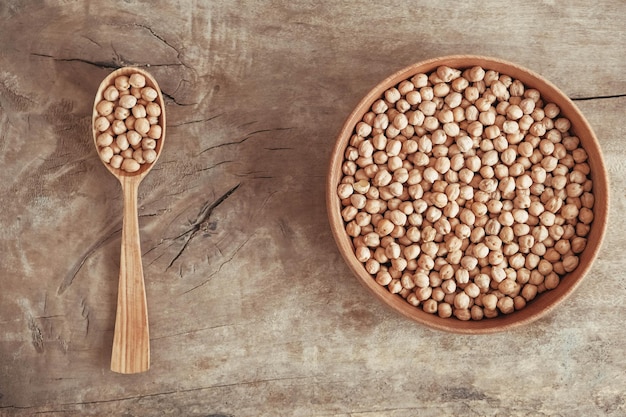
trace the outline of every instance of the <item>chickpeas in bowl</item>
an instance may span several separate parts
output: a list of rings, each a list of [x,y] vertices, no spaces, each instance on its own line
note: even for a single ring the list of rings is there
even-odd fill
[[[608,188],[605,169],[596,136],[575,105],[553,85],[532,72],[510,63],[485,57],[457,56],[436,59],[413,65],[384,80],[361,101],[344,125],[333,152],[327,186],[327,202],[330,221],[340,251],[357,277],[381,300],[409,318],[442,330],[473,333],[496,331],[534,320],[549,311],[574,289],[590,267],[606,227]]]

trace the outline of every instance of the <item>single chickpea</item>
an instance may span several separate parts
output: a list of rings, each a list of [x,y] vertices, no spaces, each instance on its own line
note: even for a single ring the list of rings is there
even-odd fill
[[[96,109],[99,115],[102,116],[107,116],[111,114],[114,110],[114,103],[110,101],[106,100],[102,100],[96,105]]]
[[[132,114],[125,118],[125,123],[128,130],[134,130],[134,128],[135,118]]]
[[[364,236],[364,244],[369,247],[378,247],[380,244],[380,235],[374,232],[370,232]]]
[[[477,298],[480,294],[481,291],[478,285],[474,282],[467,284],[464,290],[464,291],[469,297],[473,299]]]
[[[432,299],[426,299],[422,304],[423,311],[432,314],[436,313],[438,309],[438,302]]]
[[[133,151],[132,155],[130,157],[141,164],[145,164],[147,162],[143,154],[143,149],[140,148]],[[356,226],[358,229],[354,236],[355,237],[359,235],[361,231],[361,227],[360,226]],[[350,223],[354,222],[354,220],[351,222]]]
[[[494,166],[499,160],[499,156],[497,151],[493,150],[487,152],[483,154],[482,158],[480,159],[480,163],[482,163],[482,165],[490,166]],[[479,169],[480,167],[481,166],[476,167]]]
[[[522,96],[523,96],[525,87],[524,86],[522,82],[518,80],[511,80],[511,82],[509,86],[508,85],[510,96],[511,96],[510,100],[512,101],[514,98],[518,98]]]
[[[448,318],[452,316],[452,307],[450,304],[443,302],[444,303],[439,303],[437,307],[437,313],[439,317],[444,318]]]
[[[416,287],[414,291],[417,297],[420,301],[424,301],[430,298],[432,294],[432,288],[429,283],[429,286],[423,287]]]
[[[446,280],[441,283],[441,288],[445,294],[451,294],[455,293],[457,287],[455,281],[451,279],[447,280]]]
[[[116,155],[121,153],[122,151],[117,145],[117,144],[114,140],[113,142],[110,146],[113,151]]]
[[[415,285],[416,286],[420,288],[429,288],[430,282],[429,278],[427,274],[423,272],[418,272],[413,275],[413,281]]]
[[[576,149],[580,146],[580,141],[578,137],[574,136],[567,136],[562,139],[562,144],[564,145],[567,150],[572,151]]]
[[[592,210],[586,207],[582,207],[579,212],[579,216],[578,217],[580,221],[581,222],[585,225],[588,225],[593,221],[594,215]],[[581,236],[580,232],[579,234],[578,232],[579,236]]]
[[[94,123],[94,126],[98,132],[105,132],[110,127],[110,123],[107,119],[106,117],[102,116],[96,119]]]
[[[535,101],[529,98],[525,98],[519,103],[519,107],[525,115],[530,115],[535,109]]]
[[[515,281],[515,280],[508,278],[503,279],[498,285],[498,289],[502,294],[506,295],[510,295],[514,293],[517,289],[518,285]]]
[[[576,235],[582,237],[587,236],[590,230],[590,228],[588,224],[584,223],[582,221],[576,224]]]
[[[524,297],[518,295],[513,298],[514,308],[515,310],[519,310],[523,309],[526,305],[526,301]]]
[[[120,106],[126,109],[132,109],[137,103],[137,98],[131,95],[127,95],[120,97],[118,104]]]
[[[106,147],[101,148],[99,152],[100,157],[104,162],[109,163],[110,163],[114,155],[114,152],[112,148],[108,146],[104,146]]]
[[[514,120],[507,120],[503,122],[502,127],[502,131],[507,134],[517,134],[520,130],[519,124]]]
[[[388,271],[382,270],[377,273],[377,274],[375,279],[378,284],[382,286],[386,286],[390,284],[392,280],[391,274]]]
[[[536,296],[538,292],[538,290],[537,285],[529,284],[525,284],[522,289],[521,294],[522,296],[527,302],[533,300]]]
[[[124,157],[124,158],[133,159],[135,160],[140,164],[144,163],[143,156],[138,154],[136,159],[134,156],[135,152],[132,148],[128,147],[130,148],[125,149],[120,152],[120,155]]]
[[[118,76],[114,81],[115,86],[118,90],[122,91],[123,90],[128,90],[130,87],[129,77],[127,76],[121,75],[123,76]]]
[[[468,123],[478,121],[478,120],[480,113],[479,109],[474,105],[469,105],[465,110],[464,115],[465,119]],[[467,130],[467,126],[466,129],[464,130]]]
[[[508,296],[504,296],[497,301],[497,306],[498,310],[504,314],[508,314],[512,313],[515,309],[514,306],[514,302],[512,298]]]
[[[551,272],[545,277],[544,284],[546,289],[553,289],[557,287],[559,285],[560,281],[559,275],[553,272]]]
[[[408,303],[416,307],[420,305],[420,301],[415,294],[416,293],[410,293],[407,297],[406,299]]]
[[[525,114],[517,120],[520,131],[525,132],[527,132],[530,128],[533,123],[534,123],[534,119],[528,114]]]
[[[553,119],[557,117],[560,112],[560,109],[556,104],[552,103],[547,103],[544,107],[544,112],[546,117]]]
[[[578,207],[574,204],[566,204],[561,208],[560,215],[566,220],[572,220],[579,216],[579,211]]]
[[[96,139],[96,144],[100,147],[105,147],[110,146],[113,142],[114,138],[111,134],[105,131],[97,136]]]
[[[111,167],[118,169],[120,168],[122,163],[124,159],[124,157],[118,154],[119,155],[113,155],[109,163],[110,163]]]
[[[465,268],[460,268],[456,270],[455,274],[455,278],[456,282],[460,285],[467,284],[469,281],[469,270]]]
[[[555,224],[556,217],[555,214],[550,211],[545,211],[538,216],[540,221],[543,226],[549,227]]]
[[[140,165],[138,162],[131,158],[125,158],[122,163],[121,165],[121,169],[125,171],[130,173],[138,171],[140,169]]]
[[[142,88],[146,85],[146,81],[144,76],[142,74],[136,73],[132,73],[134,74],[131,74],[128,81],[130,86],[138,88]]]
[[[481,320],[484,318],[484,313],[482,308],[481,307],[477,305],[473,305],[470,309],[470,311],[471,319],[476,321]]]
[[[469,309],[469,308],[462,309],[456,308],[455,308],[453,313],[456,318],[463,321],[467,321],[471,319],[471,313]]]
[[[482,298],[482,303],[485,309],[494,310],[496,309],[498,300],[497,296],[493,294],[484,294]]]
[[[119,97],[119,92],[115,86],[108,86],[103,93],[103,98],[108,101],[111,102],[115,102]]]
[[[454,298],[454,305],[455,309],[465,309],[469,308],[470,304],[470,298],[466,293],[462,292],[461,293],[457,293]]]
[[[559,118],[554,121],[554,127],[559,131],[563,133],[567,133],[569,130],[571,126],[569,119],[565,118]]]
[[[582,237],[576,237],[572,239],[571,244],[571,249],[574,254],[579,254],[584,251],[585,248],[587,243],[587,239]]]
[[[484,80],[485,72],[483,68],[479,66],[475,66],[468,69],[463,72],[463,77],[469,81],[473,83]]]
[[[571,272],[577,268],[579,263],[579,259],[578,256],[574,255],[568,255],[563,258],[563,266],[566,272]]]
[[[389,108],[387,104],[384,99],[379,99],[372,105],[371,110],[376,114],[381,114],[385,113],[388,109]]]
[[[148,102],[154,102],[156,99],[158,95],[157,91],[154,88],[150,87],[145,87],[141,89],[141,97]]]

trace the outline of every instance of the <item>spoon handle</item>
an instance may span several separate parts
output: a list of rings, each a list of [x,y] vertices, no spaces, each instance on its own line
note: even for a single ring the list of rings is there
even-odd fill
[[[149,369],[150,356],[149,335],[147,308],[140,244],[137,208],[137,195],[140,178],[131,176],[121,176],[120,180],[124,197],[124,208],[119,281],[116,317],[111,363],[111,371],[127,374],[143,372]]]

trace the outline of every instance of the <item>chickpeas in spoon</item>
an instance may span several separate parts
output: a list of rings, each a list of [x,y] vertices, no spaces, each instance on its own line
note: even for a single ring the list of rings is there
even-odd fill
[[[165,138],[166,119],[163,96],[155,79],[144,70],[132,67],[123,67],[113,72],[103,80],[97,91],[93,108],[92,129],[95,146],[104,165],[120,182],[124,198],[124,207],[117,309],[111,363],[112,371],[122,373],[135,373],[148,371],[150,360],[149,333],[146,296],[141,255],[137,208],[137,197],[139,184],[151,169],[161,153]]]

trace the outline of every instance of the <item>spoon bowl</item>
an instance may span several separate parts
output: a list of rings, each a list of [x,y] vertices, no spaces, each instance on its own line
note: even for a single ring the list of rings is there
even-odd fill
[[[98,150],[98,146],[96,140],[98,132],[94,125],[95,120],[99,116],[95,106],[104,99],[104,92],[109,86],[113,85],[116,78],[120,76],[129,76],[133,74],[140,74],[144,76],[146,81],[146,86],[152,87],[157,93],[157,98],[153,101],[160,105],[161,111],[158,124],[162,127],[161,138],[156,141],[156,149],[157,159],[151,163],[142,164],[138,171],[130,173],[125,171],[120,168],[113,168],[109,163],[104,163],[105,167],[117,178],[124,177],[140,177],[143,179],[152,168],[159,158],[165,140],[166,122],[165,107],[162,92],[156,80],[146,71],[140,68],[134,67],[123,67],[116,70],[103,79],[96,93],[93,109],[92,128],[94,144]]]
[[[124,198],[123,225],[122,232],[117,307],[111,362],[111,371],[127,374],[143,372],[149,370],[150,358],[149,333],[147,307],[140,243],[137,208],[137,198],[139,185],[157,161],[163,147],[165,138],[166,120],[163,96],[156,80],[144,70],[133,67],[123,67],[111,73],[101,82],[95,97],[92,119],[92,130],[95,146],[98,151],[97,137],[101,133],[96,127],[96,119],[100,117],[96,107],[104,98],[105,89],[114,84],[116,77],[140,74],[145,77],[146,85],[156,90],[157,96],[154,101],[160,106],[161,110],[158,120],[161,130],[160,138],[156,142],[154,162],[141,164],[136,172],[128,172],[103,161],[105,166],[120,182]]]

